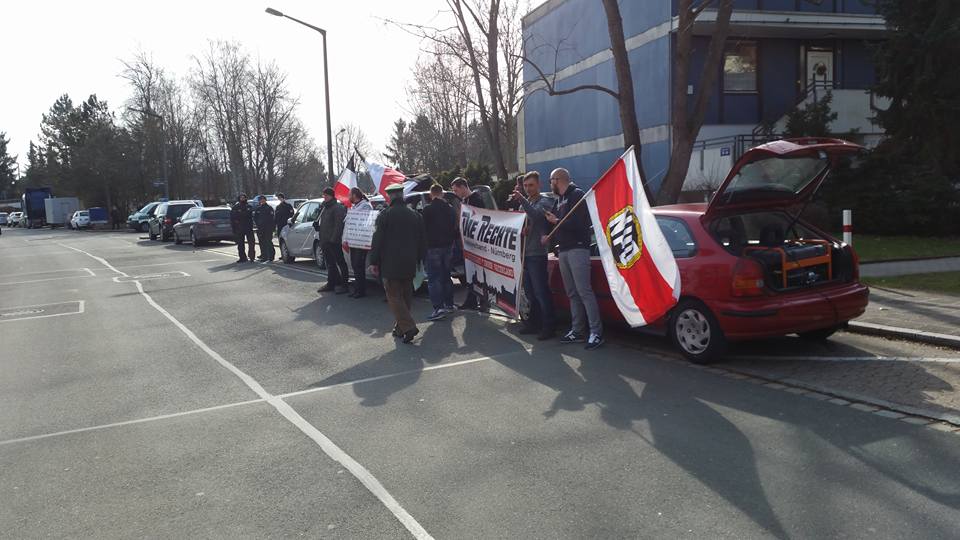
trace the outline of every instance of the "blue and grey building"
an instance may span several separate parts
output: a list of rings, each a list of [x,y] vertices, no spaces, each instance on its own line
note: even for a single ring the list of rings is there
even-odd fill
[[[851,137],[870,145],[880,137],[879,129],[870,122],[874,109],[883,105],[869,90],[875,81],[873,46],[885,36],[885,25],[874,0],[735,0],[730,32],[706,117],[692,158],[685,188],[699,189],[719,181],[739,154],[753,143],[764,124],[782,131],[787,112],[831,90],[834,110],[840,117],[830,126],[835,133],[855,132]],[[519,124],[519,161],[521,170],[538,170],[545,174],[558,165],[567,168],[578,183],[590,186],[622,152],[623,144],[617,101],[606,93],[588,90],[555,97],[543,92],[537,72],[530,64],[524,65],[524,78],[528,85]],[[671,150],[671,78],[678,18],[676,0],[622,0],[620,6],[633,77],[637,115],[641,132],[643,165],[649,181],[655,190],[665,174]],[[549,0],[523,17],[525,55],[553,79],[558,90],[588,83],[617,89],[605,14],[600,0]],[[694,24],[694,49],[687,90],[692,99],[717,16],[716,9],[707,9]]]

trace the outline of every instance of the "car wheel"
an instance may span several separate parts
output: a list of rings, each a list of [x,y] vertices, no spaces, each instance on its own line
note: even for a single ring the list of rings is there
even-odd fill
[[[673,310],[669,320],[669,330],[671,339],[683,355],[690,361],[697,364],[707,364],[719,358],[726,349],[726,340],[717,320],[706,306],[701,302],[685,298]]]
[[[295,257],[290,254],[285,242],[286,241],[280,240],[280,250],[281,258],[283,262],[289,264],[295,262]]]
[[[326,265],[320,243],[315,241],[313,249],[313,254],[315,262],[318,268],[322,270],[326,270]]]
[[[195,231],[191,230],[190,233],[190,238],[191,244],[195,247],[196,247],[202,244],[198,241],[195,234]]]
[[[798,333],[799,337],[804,340],[813,342],[826,340],[842,327],[837,326],[825,328],[811,331]]]

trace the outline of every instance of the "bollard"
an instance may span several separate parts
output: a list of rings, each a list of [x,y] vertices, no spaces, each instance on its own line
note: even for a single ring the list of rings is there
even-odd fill
[[[843,239],[844,243],[849,245],[853,245],[852,234],[853,230],[852,223],[852,210],[846,209],[842,211],[843,219]]]

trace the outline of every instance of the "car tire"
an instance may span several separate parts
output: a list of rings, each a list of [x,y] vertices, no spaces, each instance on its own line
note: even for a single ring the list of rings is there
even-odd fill
[[[314,260],[318,268],[322,270],[326,270],[326,264],[324,259],[322,250],[319,242],[315,242],[313,248],[313,254]]]
[[[719,323],[710,310],[701,301],[690,299],[683,299],[672,310],[669,320],[669,332],[671,340],[685,358],[696,364],[707,364],[719,359],[726,350],[727,342]]]
[[[191,244],[195,247],[202,245],[202,242],[198,241],[195,234],[195,231],[191,230],[190,233],[190,238]]]
[[[839,325],[831,327],[805,332],[798,333],[797,335],[804,341],[814,342],[825,341],[841,328]]]
[[[295,257],[290,254],[285,242],[286,241],[280,240],[280,250],[281,260],[285,263],[289,264],[295,262]]]

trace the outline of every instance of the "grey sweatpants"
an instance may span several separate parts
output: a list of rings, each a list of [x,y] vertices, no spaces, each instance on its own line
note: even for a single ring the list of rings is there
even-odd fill
[[[569,297],[572,323],[571,328],[578,335],[586,337],[586,331],[588,323],[590,333],[602,335],[602,326],[599,307],[591,283],[591,264],[589,250],[584,248],[577,248],[559,252],[559,264],[566,294]]]

